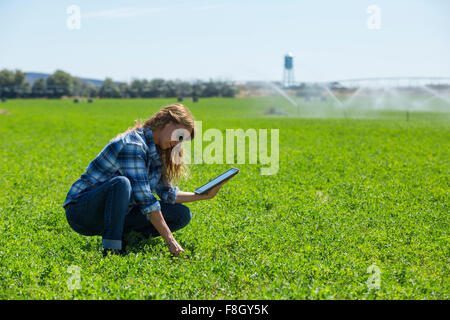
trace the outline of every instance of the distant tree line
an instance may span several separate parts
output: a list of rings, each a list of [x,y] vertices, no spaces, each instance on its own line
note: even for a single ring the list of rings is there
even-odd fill
[[[0,71],[0,98],[60,98],[64,96],[111,98],[143,98],[166,97],[184,97],[188,96],[207,97],[214,97],[218,96],[227,97],[234,97],[238,90],[236,87],[229,83],[222,81],[200,81],[190,82],[178,80],[174,81],[172,80],[156,79],[149,80],[143,79],[134,79],[131,83],[115,82],[110,78],[106,78],[101,86],[97,86],[78,77],[73,77],[68,73],[61,70],[56,71],[45,79],[41,78],[34,81],[31,86],[26,80],[26,73],[19,70],[12,71],[5,69]]]

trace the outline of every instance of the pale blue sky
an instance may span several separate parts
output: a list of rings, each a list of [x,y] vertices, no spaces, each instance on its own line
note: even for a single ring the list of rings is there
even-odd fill
[[[134,1],[40,0],[0,0],[0,68],[50,73],[59,68],[78,76],[101,79],[107,76],[120,81],[128,81],[134,78],[198,79],[255,80],[282,80],[283,55],[289,51],[294,54],[295,75],[296,81],[323,81],[361,77],[392,76],[450,76],[450,0],[317,0],[313,1],[259,0]],[[381,30],[369,30],[367,26],[367,6],[376,4],[381,10]],[[81,29],[69,30],[66,23],[69,15],[65,12],[70,5],[78,5],[81,10]]]

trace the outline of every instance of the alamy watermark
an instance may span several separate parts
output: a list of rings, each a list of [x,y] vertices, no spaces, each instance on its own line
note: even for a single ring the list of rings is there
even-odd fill
[[[179,157],[179,151],[182,145],[181,143],[175,146],[172,151],[172,159],[175,163],[198,164],[206,163],[207,164],[246,164],[247,145],[248,147],[248,164],[260,164],[268,167],[262,167],[260,171],[262,175],[273,175],[277,173],[279,169],[279,129],[270,129],[270,153],[269,155],[268,134],[268,129],[255,129],[251,128],[244,131],[243,129],[225,129],[225,139],[222,131],[218,129],[210,128],[203,133],[202,126],[202,121],[195,121],[195,138],[187,140],[186,138],[190,137],[190,133],[184,129],[177,129],[173,131],[171,139],[175,141],[179,141],[179,137],[183,136],[183,157]],[[191,143],[193,143],[193,156],[191,150]],[[208,143],[204,149],[203,146],[204,142]]]
[[[68,267],[66,272],[71,274],[71,275],[67,281],[67,288],[70,290],[81,289],[81,267],[80,267],[76,265],[72,265]]]
[[[367,268],[367,273],[371,274],[368,278],[366,282],[368,289],[369,293],[373,290],[379,290],[381,285],[381,272],[380,268],[377,265],[373,264]]]
[[[368,30],[377,30],[381,29],[381,8],[377,5],[369,5],[366,11],[369,16],[368,17],[366,22]]]
[[[381,9],[379,5],[373,4],[367,7],[366,12],[368,15],[366,22],[368,30],[381,30]],[[67,7],[66,12],[68,15],[66,22],[66,24],[69,30],[79,30],[81,27],[81,8],[77,5],[71,5]]]
[[[66,24],[69,30],[79,30],[81,27],[81,10],[79,6],[75,5],[70,5],[72,6],[67,7],[66,12],[69,15],[66,21]]]

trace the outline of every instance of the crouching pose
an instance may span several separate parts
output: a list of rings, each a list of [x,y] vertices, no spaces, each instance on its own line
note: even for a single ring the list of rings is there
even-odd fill
[[[102,236],[103,255],[125,253],[125,236],[133,230],[147,238],[161,235],[173,255],[177,256],[184,250],[175,239],[172,233],[186,226],[191,219],[191,210],[181,203],[214,198],[223,183],[210,190],[207,194],[200,195],[190,192],[180,191],[178,187],[172,185],[172,181],[178,181],[186,173],[181,142],[194,138],[194,120],[187,108],[181,104],[172,104],[161,109],[142,124],[138,123],[112,139],[90,164],[80,178],[73,183],[63,205],[68,223],[73,230],[83,235],[89,236],[98,235]],[[160,199],[156,199],[152,192],[156,192]]]

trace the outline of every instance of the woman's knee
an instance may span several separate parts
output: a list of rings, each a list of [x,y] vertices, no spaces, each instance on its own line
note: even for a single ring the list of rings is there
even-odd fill
[[[190,209],[187,206],[180,204],[180,218],[182,222],[183,225],[185,226],[190,222],[192,218],[192,214]]]
[[[132,189],[130,180],[127,177],[123,176],[117,176],[111,179],[111,185],[115,187],[114,188],[120,192],[122,192],[129,197],[131,197],[131,195]]]

